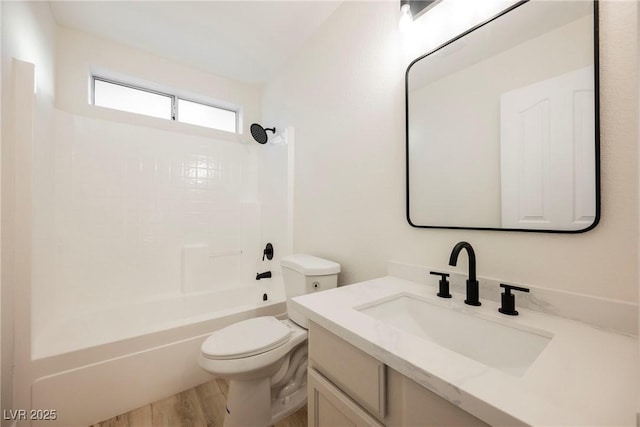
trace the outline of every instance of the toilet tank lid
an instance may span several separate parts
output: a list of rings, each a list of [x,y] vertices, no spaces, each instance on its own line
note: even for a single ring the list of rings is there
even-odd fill
[[[304,275],[312,276],[315,275],[328,275],[340,273],[340,264],[332,261],[305,254],[294,254],[281,259],[281,266],[292,269]]]

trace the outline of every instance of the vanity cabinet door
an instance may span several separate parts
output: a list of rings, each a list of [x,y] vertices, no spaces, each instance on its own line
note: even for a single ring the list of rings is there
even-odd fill
[[[325,329],[311,322],[309,330],[309,365],[321,374],[371,414],[381,420],[386,416],[386,398],[387,394],[386,387],[386,369],[384,364],[368,354],[362,351]]]
[[[346,426],[369,427],[383,427],[381,424],[313,368],[308,368],[308,423],[309,427],[339,427]]]
[[[489,425],[450,402],[423,387],[411,379],[392,369],[388,369],[388,397],[389,415],[384,421],[387,426],[453,427],[489,427]]]

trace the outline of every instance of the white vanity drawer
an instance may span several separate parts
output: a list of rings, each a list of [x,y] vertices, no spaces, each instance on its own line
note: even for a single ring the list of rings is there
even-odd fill
[[[346,426],[350,425],[356,427],[382,427],[384,426],[364,410],[314,369],[310,368],[308,371],[308,423],[309,427],[325,427]]]
[[[385,365],[379,361],[332,334],[323,328],[311,322],[309,332],[310,336],[309,341],[310,366],[321,373],[358,403],[379,419],[383,419],[386,414],[386,376]]]

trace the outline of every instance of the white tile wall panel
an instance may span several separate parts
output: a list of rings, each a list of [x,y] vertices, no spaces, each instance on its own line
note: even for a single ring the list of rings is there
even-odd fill
[[[280,239],[261,230],[258,175],[270,172],[259,167],[260,147],[73,115],[56,109],[54,132],[43,151],[50,154],[48,158],[40,158],[34,172],[34,185],[40,206],[33,220],[46,230],[34,247],[35,259],[50,260],[42,265],[40,278],[34,285],[34,292],[49,298],[34,298],[34,304],[47,305],[46,311],[34,306],[35,329],[47,323],[47,319],[37,313],[58,314],[93,310],[102,305],[180,293],[183,282],[183,246],[205,245],[209,253],[239,252],[234,256],[210,257],[199,279],[184,289],[188,291],[199,291],[223,288],[254,278],[257,270],[265,266],[260,263],[261,250],[268,239]]]

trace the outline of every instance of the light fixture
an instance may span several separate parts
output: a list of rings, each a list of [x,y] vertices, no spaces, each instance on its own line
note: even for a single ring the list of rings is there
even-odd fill
[[[399,22],[399,27],[402,32],[406,32],[409,28],[414,19],[415,19],[424,13],[430,8],[442,0],[400,0],[400,6],[401,14]]]
[[[404,33],[407,32],[413,20],[413,15],[412,17],[410,5],[408,0],[401,0],[401,15],[399,21],[399,27],[400,31]]]

